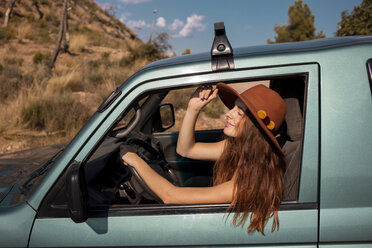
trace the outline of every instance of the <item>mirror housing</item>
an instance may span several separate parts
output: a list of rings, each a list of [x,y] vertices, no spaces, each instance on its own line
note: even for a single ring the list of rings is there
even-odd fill
[[[83,167],[79,162],[73,161],[69,167],[66,176],[66,192],[67,196],[68,210],[70,217],[74,222],[79,223],[86,221],[87,217],[87,188],[85,180],[85,175]]]
[[[169,103],[167,103],[159,105],[157,110],[155,113],[153,128],[155,132],[162,132],[174,126],[175,124],[175,118],[174,109],[173,105]]]

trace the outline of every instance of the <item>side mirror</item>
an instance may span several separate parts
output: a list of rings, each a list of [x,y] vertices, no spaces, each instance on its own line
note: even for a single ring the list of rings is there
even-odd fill
[[[155,114],[154,127],[154,131],[157,132],[162,132],[174,126],[175,124],[175,117],[173,105],[169,103],[165,103],[167,104],[160,104]]]
[[[87,188],[85,180],[85,175],[83,166],[77,161],[73,161],[69,167],[66,176],[66,190],[67,196],[68,210],[70,217],[74,222],[79,223],[86,221],[87,217]]]

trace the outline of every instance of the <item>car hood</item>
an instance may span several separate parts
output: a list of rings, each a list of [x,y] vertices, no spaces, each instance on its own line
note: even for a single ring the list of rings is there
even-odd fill
[[[6,154],[0,154],[0,205],[18,204],[24,200],[24,197],[20,197],[19,194],[21,192],[20,187],[29,177],[30,174],[51,158],[51,157],[65,146],[65,144],[60,144],[44,147],[36,148],[18,152]],[[16,199],[8,195],[13,194],[17,195]]]

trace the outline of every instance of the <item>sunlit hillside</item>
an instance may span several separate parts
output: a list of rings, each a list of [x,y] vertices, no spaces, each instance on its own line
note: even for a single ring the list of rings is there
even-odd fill
[[[92,0],[68,1],[68,33],[70,40],[68,51],[59,53],[54,68],[49,67],[51,57],[56,46],[62,14],[63,0],[38,0],[38,10],[31,0],[16,1],[7,26],[3,25],[9,0],[0,1],[0,106],[1,110],[0,129],[0,154],[38,146],[69,141],[87,120],[107,94],[124,81],[137,70],[151,61],[162,58],[163,54],[160,47],[153,44],[144,44],[131,30],[100,7]],[[62,39],[62,47],[66,39]]]

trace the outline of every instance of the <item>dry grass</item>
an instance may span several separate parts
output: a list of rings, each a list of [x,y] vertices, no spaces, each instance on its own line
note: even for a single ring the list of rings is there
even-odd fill
[[[66,91],[70,91],[74,92],[78,91],[82,91],[86,88],[85,83],[83,79],[83,76],[79,70],[79,66],[77,66],[71,70],[66,72],[59,75],[54,76],[49,79],[46,86],[46,90],[49,92],[58,92],[61,94]]]
[[[113,26],[115,20],[105,14],[94,1],[90,0],[76,2],[69,12],[70,50],[73,55],[65,53],[60,53],[54,68],[51,72],[47,66],[54,49],[57,37],[61,11],[61,5],[59,1],[46,1],[40,3],[44,16],[42,20],[38,20],[31,0],[22,0],[22,4],[16,4],[14,11],[19,15],[12,16],[7,28],[0,27],[0,104],[2,111],[0,122],[0,153],[16,151],[22,149],[68,141],[73,137],[105,97],[132,74],[150,61],[142,58],[125,67],[120,65],[121,58],[129,56],[127,46],[142,42],[138,40],[131,30],[122,25]],[[0,13],[4,13],[6,5],[0,3]],[[35,15],[34,19],[30,14],[31,10]]]
[[[17,38],[19,42],[21,42],[25,39],[27,39],[31,37],[32,35],[33,29],[32,25],[28,23],[29,24],[20,25],[16,28],[17,32]]]
[[[93,49],[88,45],[88,49],[100,51],[93,53],[85,53],[72,57],[67,54],[61,54],[52,73],[48,68],[46,63],[33,63],[32,58],[37,52],[32,53],[28,52],[28,57],[21,56],[26,62],[19,60],[15,61],[8,49],[0,49],[0,62],[3,66],[2,74],[11,75],[15,81],[20,83],[21,87],[17,88],[14,95],[9,96],[5,101],[0,102],[0,106],[3,110],[0,122],[0,154],[45,145],[54,144],[71,140],[84,123],[94,112],[105,97],[119,85],[123,83],[127,78],[149,62],[141,58],[125,68],[120,65],[120,60],[125,54],[113,49]],[[13,50],[22,50],[21,44],[15,43],[9,47]]]
[[[73,52],[82,52],[87,48],[88,44],[88,39],[86,35],[82,34],[76,34],[71,36],[70,46],[70,50]]]

